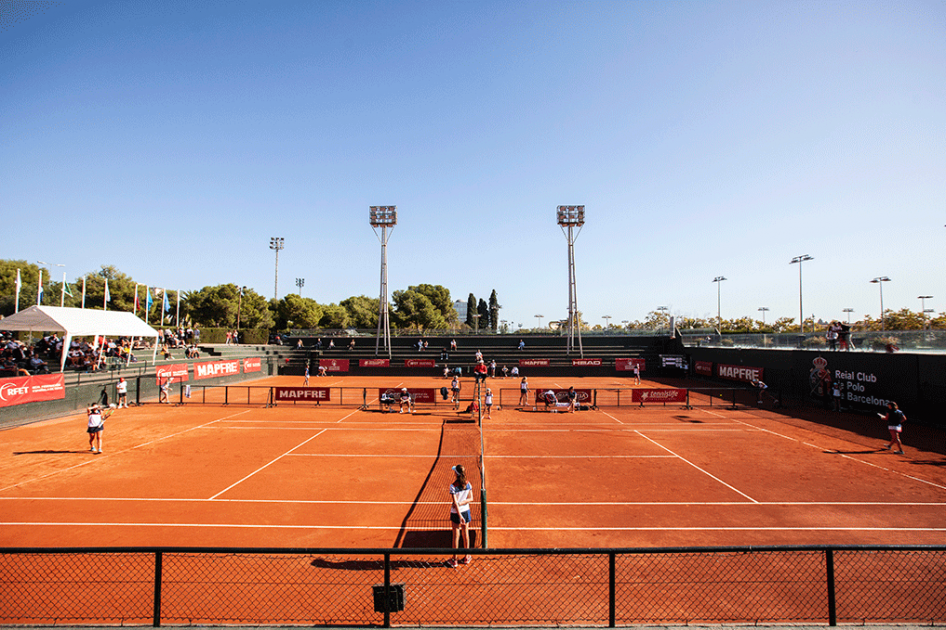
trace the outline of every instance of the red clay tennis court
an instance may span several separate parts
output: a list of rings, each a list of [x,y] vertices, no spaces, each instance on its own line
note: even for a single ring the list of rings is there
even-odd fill
[[[450,381],[430,378],[313,378],[310,384],[355,394],[351,404],[282,403],[266,407],[269,386],[301,386],[302,378],[281,376],[250,383],[260,390],[200,391],[182,405],[150,404],[117,412],[107,420],[103,454],[89,453],[84,417],[76,416],[0,431],[0,546],[5,548],[124,547],[176,547],[405,550],[392,563],[341,551],[319,555],[247,557],[232,553],[208,559],[184,552],[169,558],[163,587],[149,588],[152,560],[106,554],[54,588],[55,597],[83,592],[82,605],[64,612],[34,614],[20,597],[3,616],[5,623],[148,623],[152,593],[163,594],[163,623],[381,623],[363,593],[386,577],[408,583],[410,607],[383,619],[386,623],[598,623],[608,618],[607,553],[584,555],[503,554],[501,550],[567,548],[643,548],[799,545],[943,545],[946,541],[946,456],[908,446],[905,457],[886,452],[871,431],[841,431],[776,411],[712,404],[706,394],[692,394],[693,408],[672,404],[548,414],[540,405],[517,408],[518,382],[508,378],[488,381],[502,406],[480,425],[448,403],[419,404],[415,413],[383,413],[377,398],[383,388],[438,389]],[[752,593],[735,595],[762,609],[748,620],[818,620],[824,609],[822,553],[800,550],[790,560],[740,553],[678,553],[612,559],[612,618],[622,622],[746,620],[728,580],[751,581]],[[448,486],[455,463],[464,463],[478,487],[482,462],[488,489],[488,557],[478,554],[469,568],[446,569],[442,559],[417,556],[418,549],[449,547]],[[846,618],[916,619],[898,608],[875,611],[885,601],[935,601],[917,616],[943,619],[942,550],[910,561],[908,582],[849,586]],[[55,557],[9,555],[0,571],[15,570],[20,585],[63,572]],[[531,381],[532,390],[575,388],[603,391],[630,388],[625,378],[547,379]],[[90,574],[138,586],[130,603],[82,586]],[[233,617],[217,585],[239,583],[240,614]],[[697,585],[701,600],[695,604],[678,584],[683,578]],[[861,577],[879,570],[860,558],[852,572]],[[464,588],[473,602],[457,609],[456,588]],[[472,396],[472,380],[464,379],[461,409]],[[871,602],[871,614],[856,612],[862,602]],[[279,577],[261,573],[275,562]],[[479,534],[481,511],[474,508],[474,525]],[[300,592],[323,594],[315,602]]]

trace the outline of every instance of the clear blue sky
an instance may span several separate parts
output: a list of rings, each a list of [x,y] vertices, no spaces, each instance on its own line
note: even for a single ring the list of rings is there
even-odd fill
[[[275,259],[268,239],[286,238],[279,260],[280,298],[305,279],[304,295],[325,303],[379,292],[380,245],[367,222],[369,205],[397,205],[400,216],[389,245],[389,290],[420,283],[443,284],[456,299],[498,291],[504,319],[527,326],[565,317],[567,309],[567,241],[554,219],[557,204],[585,204],[588,222],[576,241],[578,304],[590,324],[640,319],[659,305],[683,316],[716,317],[718,275],[722,275],[722,317],[766,314],[766,320],[798,316],[798,254],[814,256],[804,267],[804,313],[824,319],[879,314],[879,290],[870,280],[885,274],[884,306],[919,310],[918,295],[934,295],[927,308],[946,309],[946,2],[920,2],[472,2],[72,0],[62,2],[5,4],[0,19],[0,198],[5,236],[2,257],[63,263],[70,278],[110,263],[144,284],[189,290],[232,281],[272,297]]]

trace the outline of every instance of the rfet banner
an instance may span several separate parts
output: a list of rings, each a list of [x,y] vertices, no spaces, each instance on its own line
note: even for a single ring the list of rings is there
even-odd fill
[[[189,381],[188,364],[172,364],[170,365],[160,365],[156,366],[156,381],[159,386],[170,379],[171,383]]]
[[[602,359],[586,358],[582,358],[580,359],[572,359],[572,366],[602,366]]]
[[[326,387],[274,387],[274,396],[275,402],[315,402],[330,401],[330,388]]]
[[[349,372],[349,360],[345,359],[320,359],[318,363],[319,368],[325,368],[326,372]]]
[[[434,403],[436,400],[437,390],[430,388],[408,388],[408,392],[413,398],[415,403]],[[379,399],[385,395],[397,398],[401,392],[401,388],[378,389],[378,395]]]
[[[751,382],[754,380],[762,380],[764,369],[760,367],[721,364],[717,364],[717,376],[723,379],[747,382]]]
[[[406,359],[405,362],[405,367],[411,368],[422,367],[435,367],[436,363],[435,359]]]
[[[34,402],[65,399],[64,374],[52,375],[41,375],[4,379],[0,379],[0,407],[11,406]]]
[[[517,364],[521,367],[546,367],[550,366],[550,359],[520,359]]]
[[[385,359],[377,358],[375,359],[359,359],[359,367],[390,367],[390,359]]]
[[[261,357],[252,357],[250,358],[244,358],[243,363],[243,372],[245,373],[258,372],[262,371],[261,361]]]
[[[546,394],[550,391],[554,393],[558,402],[568,402],[568,389],[556,389],[540,388],[535,390],[536,403],[544,403]],[[592,400],[592,389],[575,389],[578,404],[590,404]]]
[[[686,403],[687,399],[687,390],[674,388],[637,388],[632,391],[632,402],[645,404],[650,403]]]
[[[616,358],[615,361],[616,371],[633,371],[635,365],[639,367],[640,371],[645,371],[645,359],[637,358]]]
[[[713,362],[709,361],[695,361],[694,368],[695,373],[700,375],[713,377]]]
[[[210,362],[194,363],[194,376],[195,380],[234,375],[240,373],[240,359],[233,359],[231,360],[225,360]]]

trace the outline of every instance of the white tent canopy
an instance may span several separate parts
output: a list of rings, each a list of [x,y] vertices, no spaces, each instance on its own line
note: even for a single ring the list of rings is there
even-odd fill
[[[78,336],[98,336],[153,337],[157,340],[158,332],[131,312],[85,309],[34,305],[24,310],[0,320],[0,330],[8,331],[51,332],[64,332],[61,371],[64,367],[72,337]],[[155,354],[157,346],[155,342]]]

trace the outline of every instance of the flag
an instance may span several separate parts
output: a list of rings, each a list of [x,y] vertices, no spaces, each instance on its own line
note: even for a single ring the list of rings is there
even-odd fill
[[[64,278],[63,285],[63,289],[65,294],[71,296],[69,297],[74,297],[71,291],[70,290],[69,285]]]
[[[164,294],[163,307],[165,312],[169,312],[171,309],[168,297],[168,292],[164,290]]]
[[[108,281],[106,277],[104,285],[104,302],[107,303],[111,301],[111,298],[108,286]]]
[[[153,302],[151,292],[146,285],[146,305],[145,307],[146,313],[149,313],[152,307]]]
[[[136,316],[139,309],[138,287],[139,286],[137,283],[135,287],[134,306],[134,312]]]
[[[19,307],[19,297],[20,291],[22,284],[21,280],[20,269],[17,269],[17,274],[15,284],[16,289],[15,304],[15,312],[18,313]]]
[[[41,305],[44,291],[43,289],[42,274],[42,268],[39,272],[39,277],[37,297],[37,305]]]

